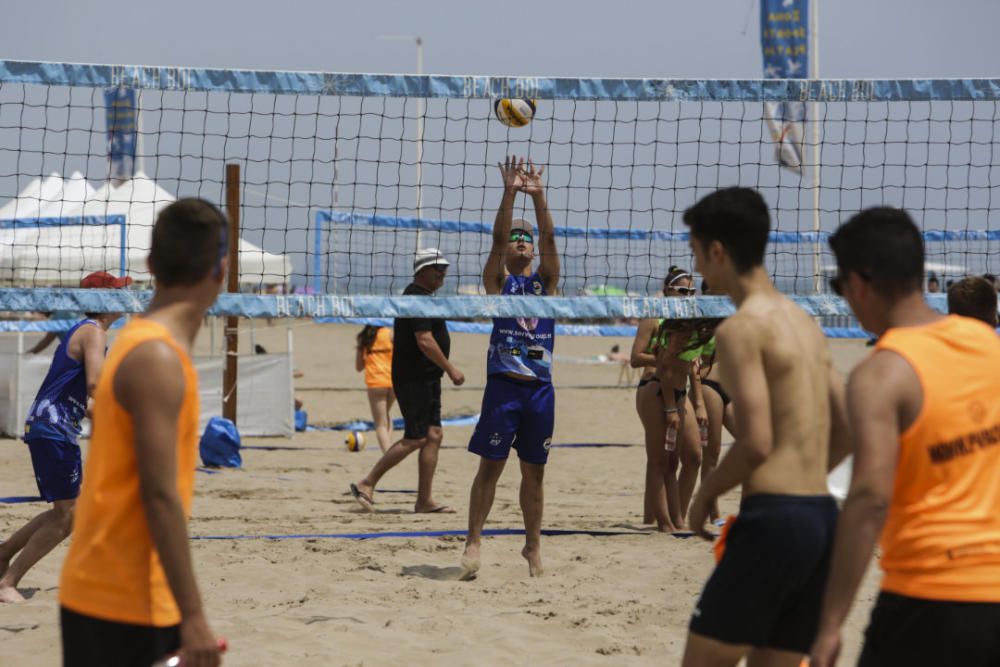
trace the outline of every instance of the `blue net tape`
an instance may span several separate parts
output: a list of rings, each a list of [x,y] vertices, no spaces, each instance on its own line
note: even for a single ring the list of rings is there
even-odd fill
[[[597,296],[528,298],[505,296],[442,296],[438,297],[392,296],[276,295],[222,294],[210,310],[211,315],[255,318],[278,317],[310,318],[427,317],[454,319],[485,319],[497,317],[550,317],[558,320],[589,319],[658,318],[676,319],[726,317],[735,312],[732,303],[725,297],[662,298]],[[0,311],[54,311],[138,313],[145,310],[151,297],[150,291],[40,288],[34,289],[0,288]],[[852,314],[844,299],[831,295],[799,296],[791,294],[790,299],[815,316]],[[946,294],[926,294],[928,303],[939,312],[947,312]]]
[[[122,87],[139,89],[351,96],[465,98],[529,97],[539,99],[669,101],[821,101],[996,100],[1000,98],[1000,79],[923,79],[889,80],[843,79],[821,80],[672,80],[652,78],[616,79],[584,79],[543,77],[433,76],[232,70],[124,65],[104,65],[0,60],[0,82],[30,84],[96,87]]]

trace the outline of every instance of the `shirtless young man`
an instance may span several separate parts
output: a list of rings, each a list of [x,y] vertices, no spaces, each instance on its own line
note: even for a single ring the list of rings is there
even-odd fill
[[[806,313],[774,288],[762,263],[771,223],[765,201],[755,190],[730,187],[710,194],[684,213],[698,270],[714,288],[730,296],[738,310],[718,327],[716,336],[723,384],[733,397],[737,437],[730,451],[701,486],[690,507],[690,528],[708,538],[704,524],[717,497],[741,484],[744,490],[739,515],[729,528],[726,547],[693,612],[683,664],[690,667],[732,666],[746,656],[750,665],[799,665],[816,635],[820,600],[826,580],[837,515],[836,503],[828,494],[826,477],[833,448],[839,461],[846,446],[843,386],[833,370],[822,331]]]

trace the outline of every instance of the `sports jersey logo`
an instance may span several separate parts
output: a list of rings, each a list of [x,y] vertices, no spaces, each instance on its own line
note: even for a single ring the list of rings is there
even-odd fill
[[[515,319],[518,324],[523,330],[530,331],[534,331],[537,327],[539,322],[539,318],[519,318],[521,317]]]
[[[550,450],[552,438],[550,437],[544,440],[542,444],[543,450],[547,452]]]
[[[490,446],[494,447],[498,447],[502,442],[502,436],[498,432],[494,432],[491,436],[489,442]]]
[[[532,288],[535,295],[541,295],[543,291],[543,286],[540,281],[536,280],[532,282]]]

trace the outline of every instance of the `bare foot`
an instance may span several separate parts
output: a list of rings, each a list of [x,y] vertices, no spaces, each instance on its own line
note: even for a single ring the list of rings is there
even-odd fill
[[[669,533],[677,532],[676,531],[673,525],[669,523],[663,524],[658,523],[656,527],[656,532]]]
[[[0,586],[0,603],[13,603],[24,602],[25,598],[12,586]]]
[[[362,481],[356,484],[352,483],[350,486],[350,491],[352,496],[357,503],[368,512],[374,512],[374,502],[372,497],[373,487]]]
[[[450,506],[444,505],[431,504],[430,506],[424,507],[415,506],[414,513],[433,513],[452,514],[456,513],[456,510]]]
[[[539,548],[531,550],[526,546],[522,549],[522,556],[528,561],[529,567],[529,575],[532,577],[541,576],[544,572],[542,565]]]
[[[466,544],[466,546],[461,561],[462,572],[459,578],[462,581],[469,581],[476,578],[478,572],[481,566],[480,555],[480,546],[477,544]]]

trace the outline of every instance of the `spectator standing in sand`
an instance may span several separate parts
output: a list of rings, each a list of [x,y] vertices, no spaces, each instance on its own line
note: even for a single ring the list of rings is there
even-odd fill
[[[355,366],[358,372],[364,372],[367,394],[379,447],[384,455],[391,443],[392,422],[390,416],[390,411],[395,400],[391,374],[393,350],[392,330],[386,327],[366,325],[357,337],[357,342]]]
[[[441,377],[445,373],[456,387],[465,382],[464,374],[449,361],[450,338],[444,318],[396,318],[394,325],[392,368],[392,384],[404,421],[404,437],[389,448],[364,479],[350,485],[350,491],[356,502],[369,511],[374,511],[374,493],[376,485],[385,474],[415,451],[419,451],[417,500],[414,507],[416,513],[455,513],[454,508],[435,502],[432,495],[432,483],[443,435],[441,427]],[[402,294],[431,297],[443,284],[450,263],[437,248],[427,248],[417,252],[414,261],[414,278]]]

